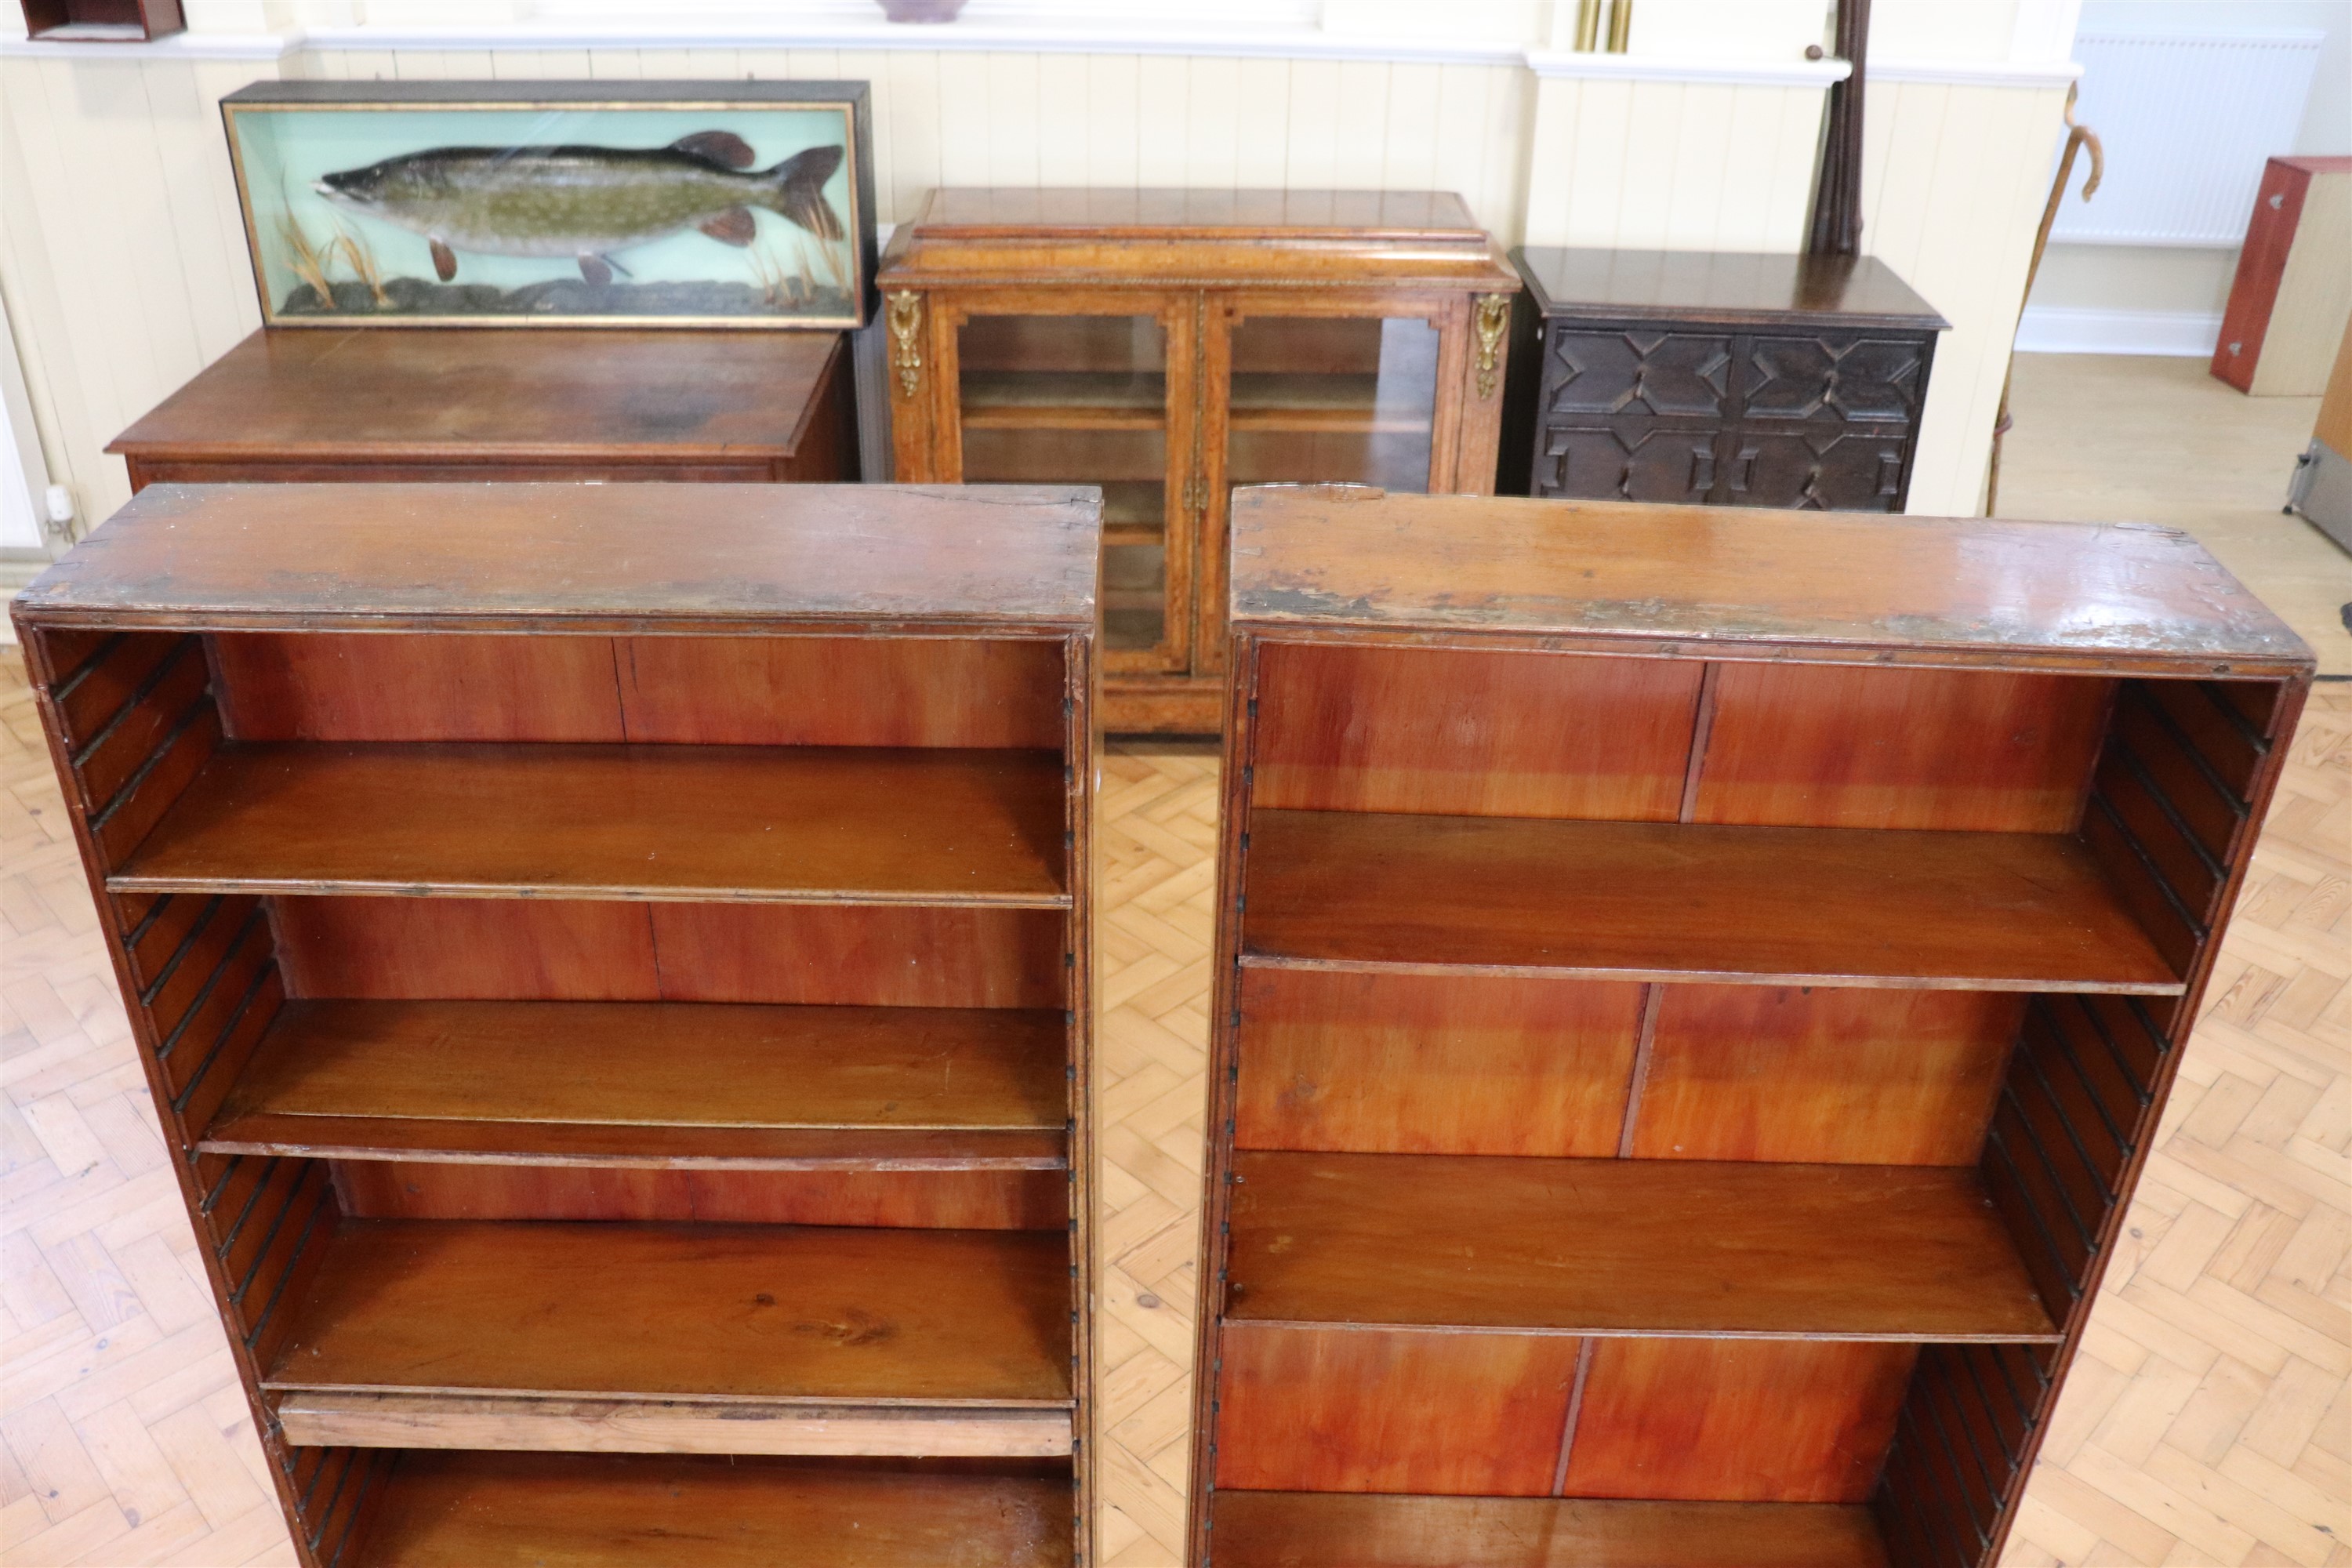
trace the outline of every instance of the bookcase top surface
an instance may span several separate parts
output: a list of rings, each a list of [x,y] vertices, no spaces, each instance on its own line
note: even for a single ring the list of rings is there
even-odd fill
[[[566,622],[578,629],[677,624],[686,629],[917,624],[986,630],[1084,630],[1093,626],[1100,504],[1097,492],[1078,487],[479,483],[150,486],[17,596],[16,615],[37,624],[208,627],[501,627]]]
[[[1485,634],[1818,646],[1826,651],[1916,648],[2043,663],[2232,660],[2291,672],[2314,659],[2304,642],[2186,533],[2152,525],[2043,522],[1382,493],[1370,487],[1301,486],[1239,489],[1233,503],[1232,624],[1248,633],[1388,630],[1444,636]]]

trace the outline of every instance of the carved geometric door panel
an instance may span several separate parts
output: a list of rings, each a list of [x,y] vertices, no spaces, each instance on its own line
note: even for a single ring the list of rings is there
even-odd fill
[[[1735,449],[1727,466],[1725,499],[1733,504],[1811,510],[1896,511],[1903,495],[1908,431],[1903,427],[1848,427],[1778,434],[1745,428],[1734,434]]]
[[[1749,419],[1916,420],[1924,378],[1925,353],[1916,340],[1759,337],[1750,341],[1741,416]]]
[[[1512,481],[1535,494],[1693,503],[1902,511],[1938,336],[1949,323],[1876,258],[1826,258],[1588,247],[1526,247],[1514,254],[1528,293],[1517,318],[1528,354],[1507,422],[1525,456],[1513,463]]]
[[[1623,420],[1606,425],[1550,428],[1544,432],[1544,456],[1538,462],[1535,492],[1538,496],[1694,504],[1706,502],[1717,483],[1718,432],[1706,428],[1664,427],[1649,420]]]
[[[1555,413],[1646,414],[1721,417],[1726,413],[1734,342],[1729,335],[1675,333],[1638,331],[1552,332],[1549,410]]]

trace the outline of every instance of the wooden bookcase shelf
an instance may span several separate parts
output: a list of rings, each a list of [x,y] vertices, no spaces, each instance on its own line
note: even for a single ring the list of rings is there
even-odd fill
[[[1052,1233],[758,1226],[346,1219],[319,1231],[317,1270],[286,1295],[286,1336],[262,1377],[267,1390],[432,1393],[719,1401],[1068,1405],[1073,1394],[1066,1343],[1067,1247]]]
[[[846,1568],[919,1563],[939,1568],[1052,1568],[1067,1562],[1066,1481],[1038,1475],[857,1473],[810,1463],[629,1456],[438,1453],[412,1455],[390,1479],[374,1534],[357,1562],[361,1568],[475,1568],[489,1563],[530,1562],[602,1568],[657,1562],[668,1568]]]
[[[1352,486],[1235,492],[1227,751],[1190,1562],[1215,1568],[1989,1568],[1997,1559],[2156,1126],[2311,674],[2308,650],[2186,537],[2158,531],[1391,495]]]
[[[1973,1171],[1946,1167],[1245,1152],[1234,1155],[1226,1320],[1229,1324],[1423,1328],[1552,1333],[2055,1342],[2059,1337]]]
[[[37,691],[165,1132],[303,1568],[835,1563],[1034,1564],[1082,1563],[1088,1481],[1088,861],[1099,507],[1071,490],[538,486],[269,486],[149,488],[16,603]]]
[[[617,1003],[289,1001],[280,1010],[199,1145],[207,1153],[740,1170],[1066,1170],[1064,1017],[1042,1011]]]
[[[1253,819],[1253,900],[1243,926],[1244,963],[1374,970],[1453,969],[1654,980],[2110,992],[2176,996],[2183,986],[2081,844],[2059,836],[1767,827],[1267,810]]]
[[[1887,1568],[1887,1557],[1866,1510],[1854,1505],[1612,1501],[1232,1491],[1217,1498],[1217,1562],[1237,1568],[1571,1568],[1589,1563],[1613,1568]]]
[[[944,903],[1066,909],[1058,754],[1038,752],[697,746],[329,744],[223,743],[108,885],[115,892],[402,893],[468,898],[557,894],[580,898]]]

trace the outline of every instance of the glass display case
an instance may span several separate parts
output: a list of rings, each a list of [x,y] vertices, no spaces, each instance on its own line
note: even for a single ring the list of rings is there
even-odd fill
[[[1227,498],[1234,485],[1349,482],[1394,491],[1493,493],[1511,293],[1517,280],[1457,197],[1441,193],[1003,191],[936,190],[920,217],[896,235],[882,274],[890,338],[896,478],[904,482],[1074,483],[1102,489],[1105,529],[1100,604],[1107,727],[1115,731],[1203,733],[1221,726]]]

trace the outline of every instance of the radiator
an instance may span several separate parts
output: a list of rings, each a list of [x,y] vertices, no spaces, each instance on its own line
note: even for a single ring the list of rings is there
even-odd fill
[[[2293,151],[2324,37],[2320,32],[2190,33],[2085,31],[2077,37],[2075,57],[2084,68],[2076,118],[2100,134],[2107,157],[2106,177],[2094,201],[2066,203],[2051,237],[2057,242],[2229,247],[2242,242],[2266,159]]]

